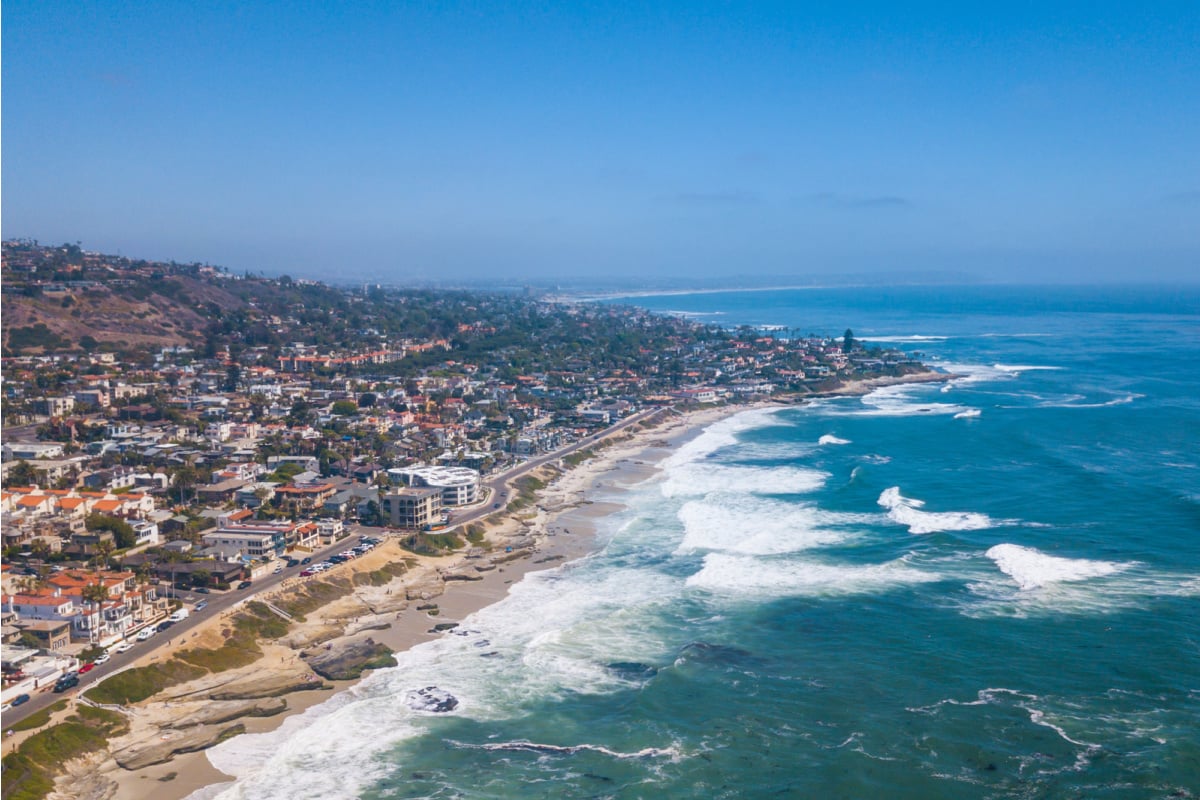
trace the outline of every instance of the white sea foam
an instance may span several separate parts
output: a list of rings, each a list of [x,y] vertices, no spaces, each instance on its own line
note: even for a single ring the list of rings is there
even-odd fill
[[[1064,408],[1085,409],[1109,407],[1131,403],[1145,395],[1137,393],[1128,393],[1105,401],[1089,402],[1075,402],[1086,398],[1077,394],[1066,401],[1060,402],[1048,401],[1037,405],[1041,408]]]
[[[377,756],[409,737],[424,734],[442,714],[413,709],[410,692],[432,686],[460,701],[451,714],[476,719],[503,719],[528,713],[528,707],[558,695],[605,693],[629,687],[634,681],[607,668],[615,660],[661,661],[673,647],[674,629],[653,611],[684,591],[684,580],[627,563],[588,570],[570,566],[526,576],[503,600],[465,618],[453,633],[397,654],[398,667],[375,671],[353,688],[288,720],[276,732],[238,737],[207,751],[212,764],[238,779],[216,796],[222,799],[271,797],[306,798],[356,798],[395,767]]]
[[[711,500],[694,500],[683,504],[678,513],[686,532],[676,552],[717,551],[759,555],[795,552],[846,541],[858,534],[844,527],[878,522],[878,515],[859,514],[825,511],[813,505],[802,505],[755,497],[728,497],[723,495]]]
[[[1034,590],[1050,584],[1073,581],[1081,581],[1111,575],[1132,565],[1113,562],[1064,558],[1043,553],[1035,549],[1005,542],[990,548],[985,555],[994,561],[1000,570],[1011,577],[1022,590]]]
[[[669,467],[666,471],[667,477],[661,484],[661,491],[665,497],[684,497],[703,496],[713,493],[742,494],[787,494],[812,492],[824,486],[830,475],[826,472],[798,467],[763,467],[726,465],[705,461],[697,461]]]
[[[966,406],[920,400],[920,396],[931,392],[928,384],[897,384],[876,389],[861,397],[851,401],[842,401],[810,406],[809,411],[829,416],[904,416],[954,414],[967,410]]]
[[[933,342],[940,342],[945,341],[950,337],[942,335],[880,335],[878,336],[868,336],[856,337],[859,341],[878,342],[914,343]]]
[[[852,442],[846,439],[840,438],[832,434],[825,434],[820,437],[818,441],[818,445],[844,445],[849,444]]]
[[[961,530],[980,530],[1014,523],[1010,521],[997,521],[984,514],[973,512],[931,512],[922,510],[925,504],[922,500],[904,497],[900,492],[899,487],[890,487],[882,492],[877,501],[879,506],[888,509],[887,516],[894,522],[907,526],[911,534],[926,534],[944,531]]]
[[[966,419],[981,417],[981,410],[976,408],[971,408],[953,415],[955,419]]]
[[[705,556],[702,569],[687,579],[688,587],[737,597],[762,596],[835,596],[881,593],[908,585],[941,580],[939,575],[915,568],[903,559],[872,565],[831,564],[793,559],[774,559],[719,553],[711,553]]]
[[[450,744],[465,749],[480,749],[490,751],[523,751],[555,755],[573,755],[583,752],[594,752],[621,760],[635,760],[651,758],[667,758],[675,760],[681,757],[681,751],[677,745],[665,748],[648,747],[634,752],[621,752],[601,745],[583,744],[565,746],[531,742],[526,740],[520,740],[507,742],[476,744],[448,740]]]
[[[700,435],[684,444],[662,463],[664,469],[701,459],[721,449],[737,443],[739,433],[773,424],[775,416],[782,409],[772,408],[764,408],[745,411],[718,421],[704,429]]]
[[[1021,373],[1031,371],[1055,371],[1063,369],[1062,367],[1050,365],[1008,365],[997,363],[992,366],[1002,372],[1008,373],[1014,376],[1019,376]]]

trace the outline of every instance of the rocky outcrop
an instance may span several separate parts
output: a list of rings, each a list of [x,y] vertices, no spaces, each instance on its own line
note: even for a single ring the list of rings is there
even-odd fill
[[[171,722],[168,727],[178,729],[183,729],[200,725],[215,725],[244,717],[264,717],[271,716],[284,712],[288,706],[287,701],[281,697],[239,701],[210,702],[200,709]]]
[[[346,680],[359,678],[364,670],[393,666],[397,663],[390,649],[370,638],[357,638],[348,637],[327,643],[324,648],[302,652],[301,656],[316,673],[330,680]]]
[[[172,732],[152,741],[136,744],[113,751],[113,757],[118,765],[127,770],[135,770],[169,761],[177,754],[193,752],[209,748],[231,737],[245,732],[245,726],[239,723],[231,726],[211,725],[200,725],[183,732]]]
[[[300,676],[293,674],[264,672],[260,675],[240,679],[223,685],[209,692],[207,696],[214,700],[243,700],[278,697],[292,692],[331,688],[319,679],[307,676]]]

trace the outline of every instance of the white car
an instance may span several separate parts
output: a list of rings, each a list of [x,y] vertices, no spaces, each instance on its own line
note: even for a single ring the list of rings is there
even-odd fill
[[[134,648],[134,644],[130,642],[126,641],[116,646],[114,649],[116,653],[124,653],[129,651]]]
[[[103,664],[108,662],[111,658],[111,656],[107,651],[95,659],[92,663],[97,666],[103,665]]]
[[[148,627],[141,630],[136,637],[138,641],[145,641],[154,636],[156,632],[153,627]]]

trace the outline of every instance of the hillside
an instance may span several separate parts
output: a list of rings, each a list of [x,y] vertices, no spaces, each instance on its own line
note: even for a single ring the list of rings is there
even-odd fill
[[[151,349],[200,343],[213,305],[224,311],[245,307],[244,302],[220,286],[206,280],[179,275],[168,278],[149,279],[133,282],[124,281],[76,288],[54,288],[33,292],[26,287],[11,287],[6,280],[3,292],[3,343],[5,354],[28,355],[52,351],[104,349]]]

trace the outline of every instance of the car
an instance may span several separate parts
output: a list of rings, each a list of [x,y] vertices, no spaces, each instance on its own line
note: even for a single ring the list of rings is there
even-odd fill
[[[14,698],[11,703],[11,707],[15,707],[23,704],[29,701],[31,698],[29,694],[21,694]]]
[[[136,639],[139,641],[145,641],[154,636],[157,631],[151,627],[147,627],[138,632]]]
[[[93,666],[98,666],[102,665],[106,663],[111,659],[111,655],[107,652],[103,653],[92,662]]]
[[[197,587],[193,589],[193,591],[200,594],[209,594],[211,590],[207,587]]]
[[[242,581],[235,587],[239,590],[249,589],[252,585],[251,581]]]
[[[286,564],[288,568],[294,567],[299,565],[300,561],[294,558],[288,559]]]
[[[498,503],[494,503],[493,506],[494,509],[502,507],[501,506],[501,504],[497,502]]]
[[[302,577],[309,577],[318,573],[311,569],[305,569],[298,574]]]
[[[197,603],[196,603],[194,607],[194,611],[200,611],[207,607],[208,603],[208,600],[203,600]]]
[[[303,565],[307,565],[312,563],[312,558],[310,557],[306,557],[302,559],[300,563]]]
[[[79,676],[74,673],[69,673],[59,678],[55,684],[53,690],[56,693],[61,693],[79,684]]]
[[[130,642],[126,641],[121,643],[114,648],[116,653],[124,653],[129,651],[134,648],[134,644]]]
[[[273,570],[273,574],[278,574],[282,573],[284,569],[284,565],[279,565]]]
[[[164,632],[174,625],[174,621],[168,619],[157,626],[156,631],[159,633]]]
[[[90,663],[84,664],[79,668],[79,674],[85,674],[89,672],[95,668],[96,664],[94,661]]]

